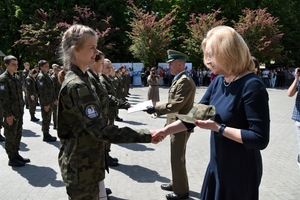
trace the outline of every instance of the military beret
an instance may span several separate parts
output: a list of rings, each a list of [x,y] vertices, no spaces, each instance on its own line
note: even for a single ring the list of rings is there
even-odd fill
[[[216,112],[215,107],[211,105],[199,104],[194,104],[193,108],[191,109],[187,115],[181,114],[176,114],[176,117],[180,119],[180,120],[191,124],[195,124],[196,120],[206,120],[210,118],[216,114]]]
[[[176,59],[180,59],[186,61],[188,57],[187,55],[178,51],[173,50],[169,50],[167,51],[168,57],[168,61],[167,61],[168,63],[171,62]]]

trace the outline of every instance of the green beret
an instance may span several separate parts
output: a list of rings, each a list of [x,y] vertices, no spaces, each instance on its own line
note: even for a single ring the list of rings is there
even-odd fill
[[[191,124],[195,124],[195,121],[198,120],[206,120],[210,118],[216,114],[216,112],[215,107],[211,105],[199,104],[194,104],[193,108],[191,109],[187,115],[181,114],[176,114],[176,117],[180,119],[180,120]]]

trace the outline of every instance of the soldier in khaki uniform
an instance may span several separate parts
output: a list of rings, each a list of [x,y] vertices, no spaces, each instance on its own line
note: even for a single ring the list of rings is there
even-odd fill
[[[103,180],[105,176],[105,163],[103,141],[110,142],[143,142],[148,143],[152,141],[150,131],[145,129],[139,130],[134,130],[128,127],[120,128],[113,125],[107,125],[107,120],[103,116],[103,111],[101,108],[101,102],[92,84],[86,71],[89,65],[94,64],[96,55],[98,54],[97,45],[97,33],[92,29],[83,25],[72,25],[64,34],[62,40],[62,47],[64,67],[68,70],[61,88],[58,107],[58,135],[61,141],[59,156],[59,163],[63,180],[66,185],[67,194],[71,200],[83,199],[98,200],[100,191],[99,186],[99,182]]]
[[[39,119],[35,117],[35,113],[38,99],[37,95],[36,82],[36,77],[38,72],[34,69],[32,69],[29,73],[25,80],[26,94],[25,99],[26,97],[29,106],[29,110],[31,118],[31,121],[35,122],[39,121]]]
[[[185,69],[185,63],[187,56],[179,51],[171,50],[167,50],[168,57],[169,69],[173,75],[175,75],[173,82],[169,90],[168,103],[163,104],[148,108],[147,111],[150,115],[156,112],[158,116],[161,115],[167,114],[167,125],[175,121],[176,121],[176,114],[186,114],[192,109],[194,101],[196,88],[194,81],[186,74]],[[175,192],[170,194],[166,195],[166,198],[170,200],[177,199],[189,199],[189,191],[188,178],[185,163],[185,159],[186,147],[191,131],[183,131],[181,132],[170,136],[171,144],[171,159],[172,179],[169,184],[162,184],[161,189]]]
[[[54,89],[54,101],[52,110],[53,114],[53,129],[57,129],[57,106],[59,93],[61,86],[61,85],[58,80],[58,74],[62,69],[62,67],[60,65],[56,64],[52,64],[53,74],[52,73],[51,78],[53,83]]]
[[[21,74],[21,79],[23,87],[24,93],[25,93],[25,97],[26,97],[26,93],[27,93],[25,80],[27,77],[29,73],[30,69],[30,64],[27,62],[25,62],[24,65],[24,69]],[[25,99],[25,104],[27,110],[29,108],[29,104],[26,98]]]
[[[4,122],[4,134],[6,138],[5,145],[5,150],[8,155],[9,159],[8,165],[13,166],[19,167],[23,166],[30,161],[30,160],[19,155],[19,148],[22,135],[22,129],[24,109],[24,102],[22,92],[22,84],[19,78],[16,74],[18,67],[18,62],[16,57],[10,55],[3,58],[6,67],[6,71],[0,76],[0,102],[3,110]]]
[[[42,123],[43,141],[48,142],[52,142],[56,141],[56,137],[51,136],[49,133],[51,118],[53,102],[54,103],[58,104],[56,99],[56,103],[55,101],[54,94],[54,86],[52,81],[48,73],[49,71],[49,63],[45,60],[39,60],[38,64],[40,68],[40,72],[38,76],[37,77],[37,86],[39,99],[41,108],[42,118]]]

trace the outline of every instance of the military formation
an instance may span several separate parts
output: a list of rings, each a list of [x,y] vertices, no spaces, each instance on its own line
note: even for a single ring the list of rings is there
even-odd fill
[[[0,76],[0,100],[1,104],[0,109],[0,142],[5,142],[5,149],[9,159],[8,166],[22,167],[31,160],[23,157],[19,154],[19,148],[22,136],[23,115],[25,109],[28,109],[32,122],[36,122],[41,121],[35,115],[37,105],[41,107],[42,124],[41,128],[44,142],[55,142],[57,138],[49,134],[50,127],[52,118],[53,124],[53,129],[57,129],[57,109],[59,92],[61,87],[59,80],[58,74],[63,71],[63,67],[57,64],[52,64],[50,69],[48,60],[40,60],[37,65],[30,69],[30,64],[27,62],[24,63],[24,70],[18,72],[18,61],[16,57],[9,55],[4,58],[4,64],[6,69]],[[100,82],[100,77],[98,77],[99,84],[107,98],[102,98],[107,104],[106,109],[111,123],[122,120],[118,115],[118,109],[129,109],[130,103],[126,102],[130,85],[130,76],[125,67],[121,67],[124,68],[123,72],[118,68],[119,76],[115,75],[115,70],[111,68],[110,74],[104,75],[106,80],[110,85],[109,92],[107,92],[108,87],[104,82]],[[118,166],[118,159],[113,158],[107,153],[108,163],[109,166]],[[110,143],[107,146],[108,153],[110,150]]]

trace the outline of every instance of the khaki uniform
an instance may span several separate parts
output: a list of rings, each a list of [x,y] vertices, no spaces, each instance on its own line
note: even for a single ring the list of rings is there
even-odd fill
[[[98,183],[105,178],[105,155],[103,145],[103,141],[117,143],[130,143],[143,142],[147,143],[151,142],[151,136],[148,130],[142,130],[136,131],[127,127],[122,128],[112,125],[106,126],[107,121],[103,116],[103,111],[101,108],[101,103],[97,94],[94,86],[90,83],[88,74],[82,72],[77,66],[71,66],[70,70],[65,77],[60,93],[58,109],[58,133],[61,143],[59,155],[59,164],[63,180],[67,187],[67,193],[71,199],[97,199],[99,192]]]
[[[46,73],[46,74],[41,71],[40,71],[36,79],[37,79],[37,86],[39,99],[41,108],[42,118],[42,131],[44,134],[49,134],[50,123],[51,121],[52,108],[54,100],[54,86],[52,81],[48,73]],[[44,109],[44,106],[50,106],[50,108],[48,112],[47,113]]]
[[[192,109],[194,102],[196,87],[194,81],[184,72],[175,80],[174,80],[169,90],[168,103],[155,106],[155,108],[157,115],[162,115],[167,114],[167,120],[166,125],[170,124],[176,121],[176,114],[187,114]],[[191,132],[185,131],[170,135],[171,145],[171,160],[172,176],[172,180],[170,184],[173,186],[173,190],[175,194],[184,194],[189,192],[188,178],[185,163],[186,145]]]
[[[22,92],[22,83],[17,75],[12,75],[6,70],[0,77],[0,100],[3,111],[4,123],[3,122],[4,128],[4,134],[6,138],[5,145],[5,149],[10,159],[16,158],[20,144],[22,133],[23,118],[24,110],[24,102]],[[8,125],[5,119],[10,116],[16,117],[11,126]]]
[[[36,85],[36,81],[33,77],[29,76],[27,76],[25,80],[25,86],[27,91],[26,94],[25,99],[26,97],[29,107],[29,111],[31,116],[36,114],[35,113],[38,99]],[[34,97],[34,100],[31,100],[31,95],[35,96]]]

